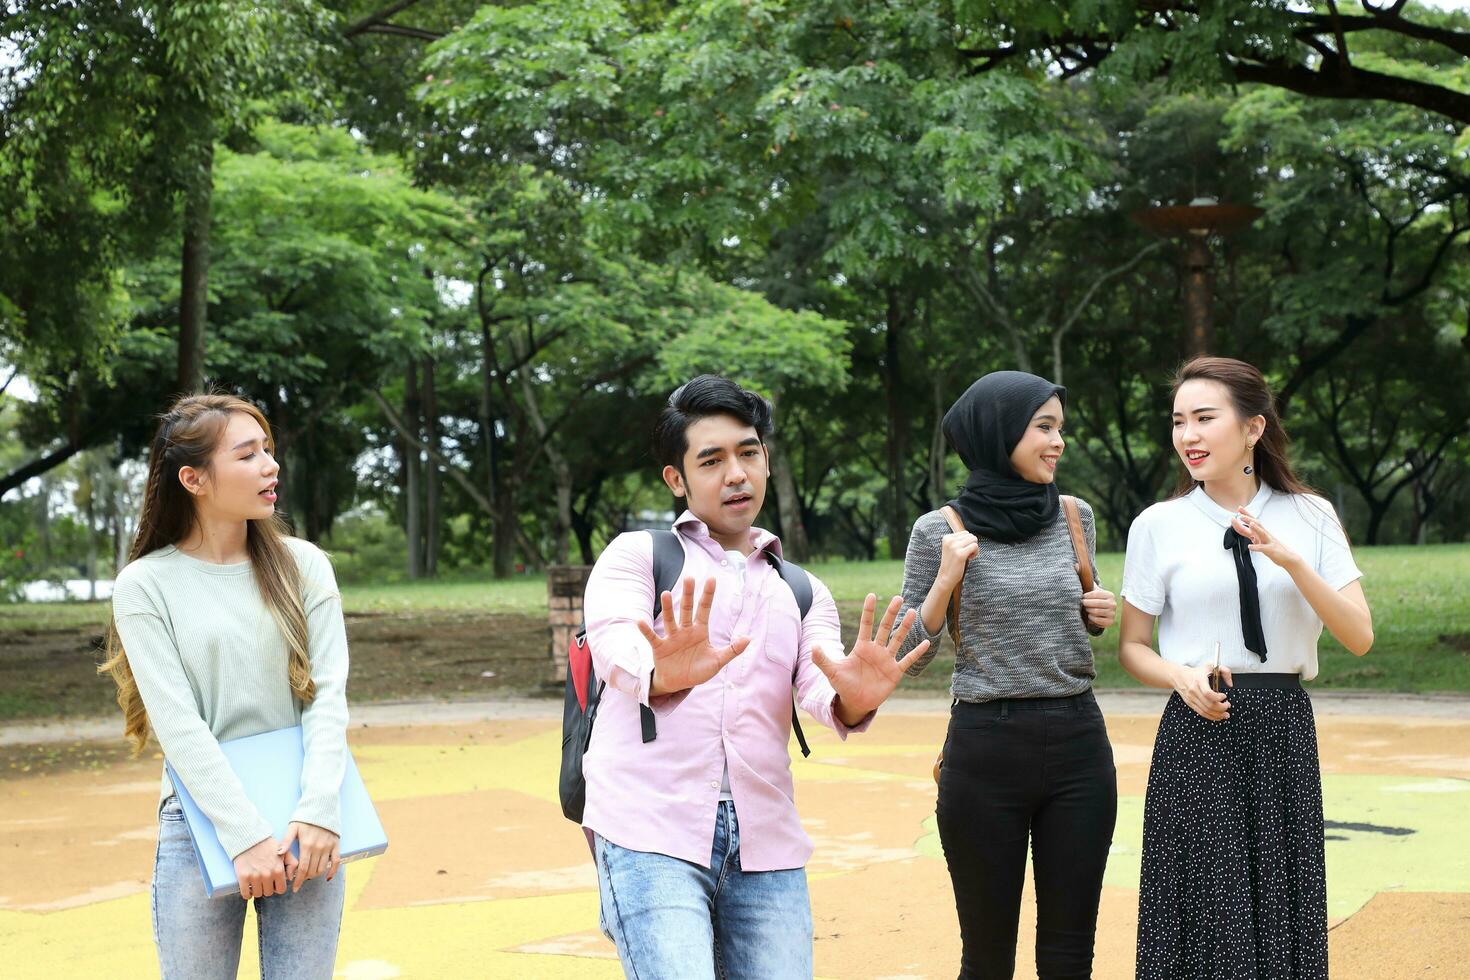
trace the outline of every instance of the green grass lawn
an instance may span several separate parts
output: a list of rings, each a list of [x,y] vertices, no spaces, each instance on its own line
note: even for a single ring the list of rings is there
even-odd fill
[[[481,613],[518,613],[538,615],[547,612],[545,576],[526,575],[500,583],[486,577],[400,583],[389,585],[351,584],[342,586],[345,611],[350,614]],[[0,604],[0,644],[7,632],[23,630],[49,630],[100,627],[105,624],[109,607],[107,602],[63,602],[59,603],[40,603]]]
[[[1355,555],[1365,572],[1364,586],[1374,612],[1376,644],[1368,656],[1356,659],[1327,635],[1322,636],[1319,686],[1394,691],[1470,691],[1470,544],[1419,547],[1358,548]],[[430,631],[435,618],[495,614],[544,618],[546,611],[545,581],[540,576],[523,576],[506,582],[472,579],[388,585],[346,585],[343,590],[346,612],[419,621]],[[0,604],[0,656],[8,645],[6,639],[55,631],[100,631],[107,615],[107,603]],[[886,598],[901,588],[902,562],[819,562],[810,567],[833,590],[851,636],[862,599],[871,590]],[[1116,663],[1116,627],[1094,640],[1101,687],[1126,687],[1135,684]],[[947,643],[929,670],[912,687],[946,689],[952,656]],[[1123,555],[1103,554],[1099,562],[1104,584],[1116,590],[1121,577]]]

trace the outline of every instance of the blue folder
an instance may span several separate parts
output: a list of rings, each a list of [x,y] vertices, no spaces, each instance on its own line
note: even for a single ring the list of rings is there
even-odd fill
[[[295,726],[219,743],[224,754],[241,783],[246,796],[270,826],[277,840],[284,836],[299,799],[304,756],[301,726]],[[369,797],[355,763],[349,751],[340,796],[341,827],[340,852],[343,862],[382,854],[387,848],[387,836]],[[201,810],[172,766],[165,760],[166,770],[183,809],[208,896],[214,898],[240,894],[232,858],[220,843],[212,823]],[[292,850],[299,855],[299,845],[293,842]]]

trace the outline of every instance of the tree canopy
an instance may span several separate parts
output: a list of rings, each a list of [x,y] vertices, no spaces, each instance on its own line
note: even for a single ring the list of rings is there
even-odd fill
[[[117,4],[10,3],[0,78],[0,194],[12,219],[0,233],[0,385],[23,376],[36,398],[20,403],[0,387],[0,513],[43,506],[45,473],[103,488],[90,449],[114,463],[141,456],[155,412],[201,378],[259,401],[280,433],[286,511],[309,538],[392,533],[407,575],[590,559],[612,532],[669,502],[646,451],[651,422],[669,389],[697,371],[718,370],[765,393],[777,406],[773,490],[765,517],[796,554],[902,555],[913,518],[946,499],[963,476],[938,427],[945,407],[980,373],[1010,366],[1049,375],[1070,388],[1065,488],[1093,500],[1107,542],[1175,479],[1166,425],[1168,376],[1184,354],[1182,246],[1144,230],[1138,213],[1205,197],[1264,210],[1252,227],[1209,239],[1215,351],[1258,363],[1277,386],[1300,465],[1366,541],[1460,539],[1469,533],[1470,310],[1470,20],[1423,4],[1035,2],[569,2],[487,4],[465,1]]]

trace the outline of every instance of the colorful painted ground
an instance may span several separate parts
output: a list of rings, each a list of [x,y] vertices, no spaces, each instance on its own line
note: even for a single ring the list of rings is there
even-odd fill
[[[551,716],[434,724],[434,708],[425,707],[422,724],[354,728],[351,743],[391,837],[389,854],[348,867],[348,900],[337,966],[346,980],[405,978],[614,978],[621,975],[612,946],[598,933],[595,879],[582,834],[562,818],[554,797],[559,724]],[[1327,815],[1332,975],[1343,980],[1466,976],[1470,943],[1470,720],[1319,715]],[[847,744],[813,731],[813,758],[796,762],[798,801],[817,851],[809,869],[815,921],[817,975],[826,979],[952,977],[958,970],[958,939],[949,883],[934,831],[931,765],[946,717],[897,707]],[[156,976],[148,894],[159,761],[148,759],[81,771],[0,780],[0,973],[11,980]],[[1131,977],[1144,786],[1157,715],[1108,713],[1123,795],[1100,919],[1096,977]],[[1027,888],[1017,976],[1032,976],[1033,901]],[[240,976],[256,976],[252,916]]]

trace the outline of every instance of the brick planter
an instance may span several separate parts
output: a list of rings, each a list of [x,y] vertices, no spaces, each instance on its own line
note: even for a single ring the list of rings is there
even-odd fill
[[[550,645],[553,680],[563,684],[566,679],[568,647],[583,619],[583,596],[592,567],[584,565],[559,565],[550,567],[547,572]]]

